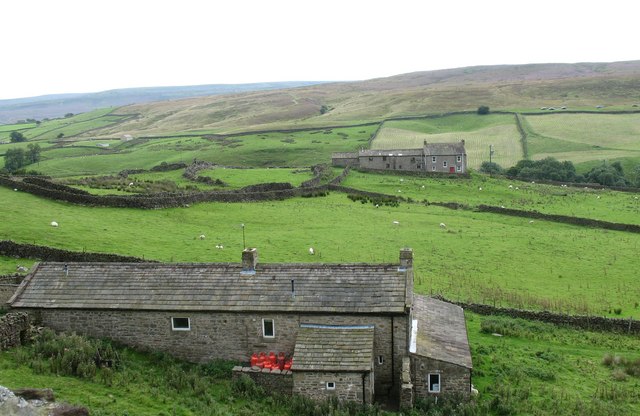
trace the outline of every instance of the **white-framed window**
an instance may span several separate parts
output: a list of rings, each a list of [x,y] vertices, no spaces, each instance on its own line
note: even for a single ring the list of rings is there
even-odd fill
[[[457,166],[456,169],[458,172],[461,172],[462,170],[461,166]]]
[[[432,156],[432,163],[436,163],[436,156]]]
[[[434,164],[432,167],[432,171],[436,171],[436,167]]]
[[[461,162],[462,157],[460,156],[462,155],[458,155],[456,160],[458,161],[456,162]]]
[[[332,381],[330,382],[326,382],[326,389],[329,390],[335,390],[336,386],[336,383]]]
[[[384,364],[384,357],[383,355],[379,355],[378,357],[377,355],[377,363],[380,365]]]
[[[429,373],[427,378],[428,384],[428,391],[431,393],[439,393],[441,384],[440,383],[440,374],[438,373]]]
[[[447,161],[443,161],[443,167],[446,168],[447,166]]]
[[[172,317],[171,320],[172,331],[189,331],[191,330],[190,323],[190,318],[186,317]]]
[[[273,319],[262,319],[262,329],[263,337],[266,338],[275,338],[275,324]]]

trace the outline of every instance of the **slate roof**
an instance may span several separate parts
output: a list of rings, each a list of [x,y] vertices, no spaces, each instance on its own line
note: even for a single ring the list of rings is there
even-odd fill
[[[383,150],[364,150],[359,152],[359,157],[380,156],[422,156],[422,148],[417,149],[405,149]]]
[[[426,156],[440,156],[459,155],[466,154],[465,148],[463,142],[459,142],[455,143],[427,143],[424,147],[424,151]]]
[[[418,321],[417,334],[415,349],[415,354],[458,365],[471,369],[472,364],[463,309],[456,305],[424,296],[414,295],[414,319]]]
[[[199,264],[125,263],[68,263],[68,277],[64,271],[64,263],[39,263],[33,272],[26,278],[9,303],[15,308],[59,308],[185,311],[251,311],[349,313],[403,313],[405,309],[405,272],[398,272],[398,266],[389,264],[372,265],[366,264],[258,264],[254,275],[242,275],[242,264],[222,263]],[[295,296],[292,292],[292,279],[295,286]]]
[[[373,354],[374,326],[342,326],[324,325],[302,324],[298,333],[293,358],[292,371],[333,371],[366,372],[372,370]]]

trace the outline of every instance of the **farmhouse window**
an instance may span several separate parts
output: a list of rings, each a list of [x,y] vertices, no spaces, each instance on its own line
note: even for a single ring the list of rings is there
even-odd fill
[[[326,385],[326,389],[329,390],[335,390],[336,386],[335,382],[331,381],[333,382],[327,382]]]
[[[373,157],[369,157],[368,159],[369,161],[373,161]]]
[[[443,167],[445,167],[446,169],[447,165],[447,161],[443,161]]]
[[[432,159],[432,163],[436,163],[436,156],[433,156]]]
[[[380,355],[377,358],[377,363],[380,365],[384,364],[384,356]]]
[[[415,162],[415,157],[412,157],[411,160],[411,162]]]
[[[387,156],[383,156],[382,159],[384,161],[388,160],[387,159]]]
[[[390,164],[388,162],[386,165],[386,168],[390,168]]]
[[[274,338],[275,336],[275,327],[274,320],[272,319],[262,319],[262,323],[263,337],[266,338]]]
[[[190,318],[186,317],[172,317],[171,320],[172,330],[175,331],[190,331]]]
[[[431,393],[439,393],[440,391],[440,374],[436,373],[432,373],[428,374],[428,391]]]
[[[457,162],[461,162],[462,157],[459,155],[457,157]]]
[[[417,169],[421,169],[421,164],[417,164]]]
[[[461,172],[462,171],[461,166],[457,166],[456,168],[458,172]]]
[[[436,167],[434,164],[432,167],[432,171],[436,171]]]

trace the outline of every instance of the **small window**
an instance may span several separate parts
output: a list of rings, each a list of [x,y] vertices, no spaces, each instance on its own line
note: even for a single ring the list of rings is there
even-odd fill
[[[432,163],[436,163],[436,156],[433,156],[432,159]]]
[[[398,169],[402,169],[402,167],[403,166],[399,165]]]
[[[190,329],[190,318],[186,317],[173,317],[171,318],[172,330],[175,331],[189,331]]]
[[[459,154],[457,157],[457,162],[461,162],[461,157]]]
[[[263,337],[266,338],[274,338],[275,336],[275,329],[274,320],[272,319],[263,319],[262,321],[263,333]]]
[[[380,365],[384,364],[384,356],[380,355],[377,358],[377,363]]]
[[[335,382],[327,382],[326,385],[326,389],[329,390],[335,390],[336,387]]]
[[[373,157],[369,157],[368,159],[369,161],[373,161]]]
[[[462,171],[461,166],[457,166],[456,168],[458,172],[461,172]]]
[[[447,161],[443,161],[443,167],[445,167],[446,169],[447,165]]]
[[[386,165],[386,168],[390,168],[390,164],[388,162]]]
[[[436,171],[436,167],[434,164],[432,167],[432,171]]]
[[[419,164],[417,164],[417,169],[421,169],[421,165]]]
[[[383,156],[382,159],[384,161],[388,160],[387,159],[387,156]]]
[[[428,391],[431,393],[439,393],[440,391],[440,374],[434,373],[436,374],[430,373],[432,374],[428,374]]]
[[[415,162],[415,157],[412,157],[411,160],[411,162]]]

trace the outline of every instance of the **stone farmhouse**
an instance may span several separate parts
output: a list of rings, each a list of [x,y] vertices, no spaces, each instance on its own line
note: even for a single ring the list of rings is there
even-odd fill
[[[193,362],[205,362],[220,358],[249,363],[251,355],[264,351],[282,352],[293,359],[291,370],[278,374],[290,391],[320,400],[331,396],[361,402],[390,401],[409,407],[416,398],[442,394],[470,392],[472,366],[463,311],[458,306],[413,293],[413,250],[401,249],[399,264],[260,264],[257,249],[244,249],[241,263],[200,263],[178,264],[144,263],[68,263],[42,262],[34,267],[8,302],[13,311],[26,311],[35,323],[61,331],[73,331],[94,337],[109,338],[141,349],[163,351]]]
[[[351,167],[369,170],[383,170],[430,173],[441,173],[460,174],[467,173],[467,157],[465,147],[465,140],[455,143],[430,143],[424,142],[424,146],[418,149],[390,150],[362,150],[358,152],[332,153],[332,165],[342,167],[351,166]]]

